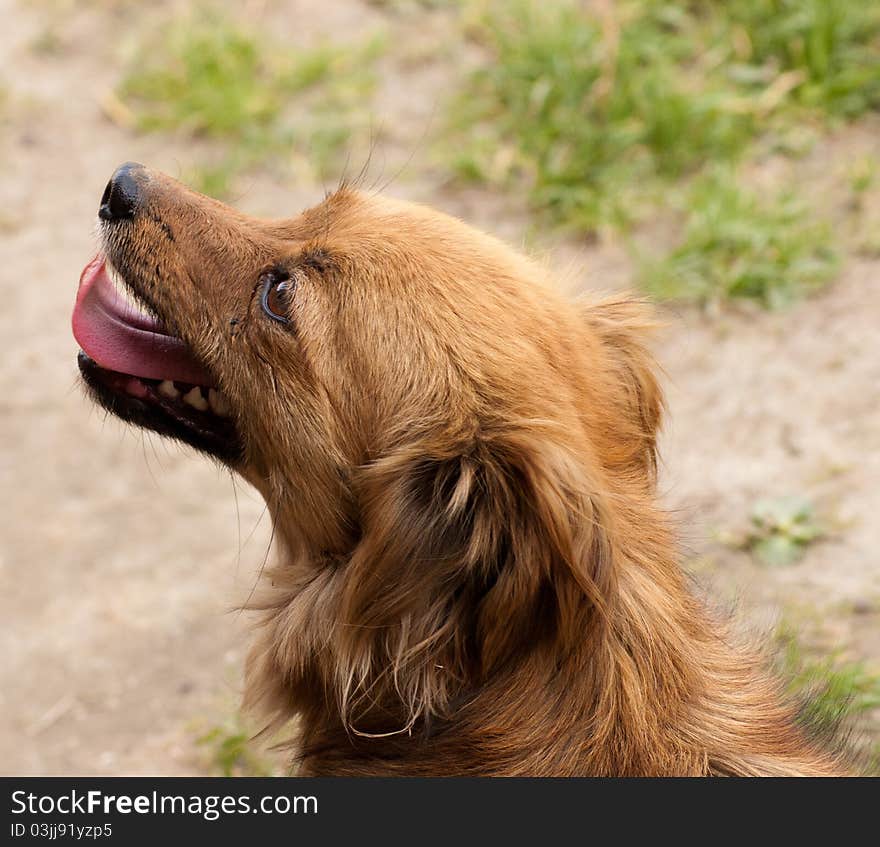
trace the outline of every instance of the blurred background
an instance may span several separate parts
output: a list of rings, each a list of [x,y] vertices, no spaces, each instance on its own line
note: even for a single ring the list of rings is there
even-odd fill
[[[362,176],[365,187],[435,205],[540,256],[583,289],[637,289],[659,301],[666,326],[654,347],[665,369],[669,411],[663,445],[662,496],[682,526],[683,563],[703,592],[734,608],[747,626],[770,637],[792,692],[813,691],[820,721],[844,712],[857,728],[851,743],[876,773],[880,746],[880,4],[859,0],[611,0],[542,2],[519,0],[253,0],[199,4],[116,0],[0,0],[0,338],[0,462],[1,770],[8,774],[274,773],[279,758],[248,739],[252,728],[237,712],[248,620],[233,609],[246,599],[269,552],[269,526],[258,497],[242,483],[187,451],[119,424],[91,407],[78,386],[69,318],[80,270],[93,253],[95,213],[104,184],[121,161],[140,160],[257,215],[290,216],[321,199],[344,176]]]

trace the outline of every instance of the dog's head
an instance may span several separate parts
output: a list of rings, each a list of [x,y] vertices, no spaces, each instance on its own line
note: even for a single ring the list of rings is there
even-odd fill
[[[290,556],[324,570],[323,630],[344,700],[384,673],[412,714],[443,710],[453,692],[500,666],[519,650],[569,647],[613,599],[613,546],[652,487],[660,395],[641,339],[642,307],[627,300],[573,303],[552,288],[542,269],[495,240],[437,211],[344,188],[294,219],[274,221],[252,219],[137,164],[116,171],[100,206],[101,254],[84,272],[74,317],[82,373],[97,400],[124,419],[189,443],[229,464],[262,491]],[[296,611],[303,627],[320,604]],[[305,668],[311,644],[289,662]],[[284,663],[277,649],[265,662]],[[290,680],[291,667],[276,670]]]

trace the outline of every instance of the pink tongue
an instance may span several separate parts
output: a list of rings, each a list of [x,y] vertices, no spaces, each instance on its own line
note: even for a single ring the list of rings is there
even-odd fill
[[[212,378],[193,356],[181,339],[167,334],[158,320],[139,312],[119,294],[107,274],[104,259],[98,256],[83,269],[72,318],[73,334],[84,352],[103,368],[147,379],[174,380],[205,386],[213,385]]]

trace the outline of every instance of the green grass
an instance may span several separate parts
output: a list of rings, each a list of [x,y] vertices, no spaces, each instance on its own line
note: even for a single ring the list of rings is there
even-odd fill
[[[843,730],[857,726],[880,707],[880,674],[860,662],[845,661],[835,655],[818,658],[810,654],[797,639],[790,628],[783,625],[777,633],[777,668],[790,694],[803,703],[801,715],[805,723],[820,734],[832,734],[839,728]],[[875,760],[866,764],[877,772],[879,762]],[[874,736],[880,728],[875,725],[873,729]],[[866,723],[862,728],[872,730]]]
[[[225,776],[270,776],[279,775],[278,762],[270,757],[263,746],[253,739],[253,735],[242,723],[239,717],[235,716],[222,724],[211,728],[197,738],[196,743],[207,757],[206,767],[210,773]]]
[[[214,193],[226,194],[237,172],[278,160],[297,152],[307,156],[320,176],[333,166],[353,134],[368,125],[368,101],[375,82],[372,67],[383,47],[377,39],[355,46],[321,45],[306,49],[290,49],[274,42],[267,34],[254,32],[216,14],[197,13],[175,22],[140,48],[118,87],[117,96],[135,114],[137,126],[142,131],[179,131],[220,144],[226,155],[204,167],[203,186]]]
[[[767,79],[786,72],[797,74],[801,79],[792,90],[792,100],[800,105],[819,108],[835,115],[855,117],[880,105],[880,6],[857,0],[703,0],[696,5],[706,14],[716,14],[720,5],[723,9],[721,33],[742,33],[743,56],[738,65],[753,73],[757,70]]]
[[[462,178],[526,190],[533,207],[564,227],[588,232],[605,225],[626,226],[656,202],[670,182],[705,169],[708,164],[738,159],[759,136],[785,126],[785,115],[802,122],[804,109],[811,109],[818,120],[827,115],[853,116],[880,104],[880,13],[852,0],[699,0],[677,4],[656,0],[625,0],[611,5],[611,16],[603,19],[596,8],[570,0],[549,4],[531,0],[487,0],[467,4],[466,29],[486,49],[487,61],[468,79],[461,96],[453,103],[448,141],[453,168]]]
[[[714,86],[691,92],[681,72],[681,64],[693,55],[691,18],[669,11],[669,24],[661,24],[662,13],[635,13],[631,4],[626,7],[627,23],[615,34],[604,33],[598,22],[575,3],[539,4],[517,0],[509,3],[491,3],[471,26],[492,57],[469,81],[464,96],[455,104],[454,123],[466,141],[452,162],[459,174],[469,179],[527,187],[534,207],[548,213],[560,225],[587,231],[603,223],[624,224],[633,216],[633,194],[650,177],[661,174],[675,178],[709,158],[726,158],[737,152],[751,135],[750,120]]]
[[[640,282],[649,293],[661,299],[686,301],[709,305],[733,299],[751,299],[769,308],[778,308],[789,304],[828,282],[835,274],[838,264],[829,226],[817,221],[790,196],[764,197],[739,185],[734,173],[724,168],[710,170],[693,183],[686,195],[686,217],[680,243],[661,259],[641,260]]]

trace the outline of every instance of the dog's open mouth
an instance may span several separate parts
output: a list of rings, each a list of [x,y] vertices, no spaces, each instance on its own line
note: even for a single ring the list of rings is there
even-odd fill
[[[81,347],[79,366],[84,379],[98,402],[124,420],[180,440],[231,463],[241,455],[241,445],[228,400],[217,388],[215,379],[181,339],[171,334],[159,319],[147,313],[128,295],[124,283],[102,257],[98,256],[87,265],[82,274],[72,321],[74,335]]]

